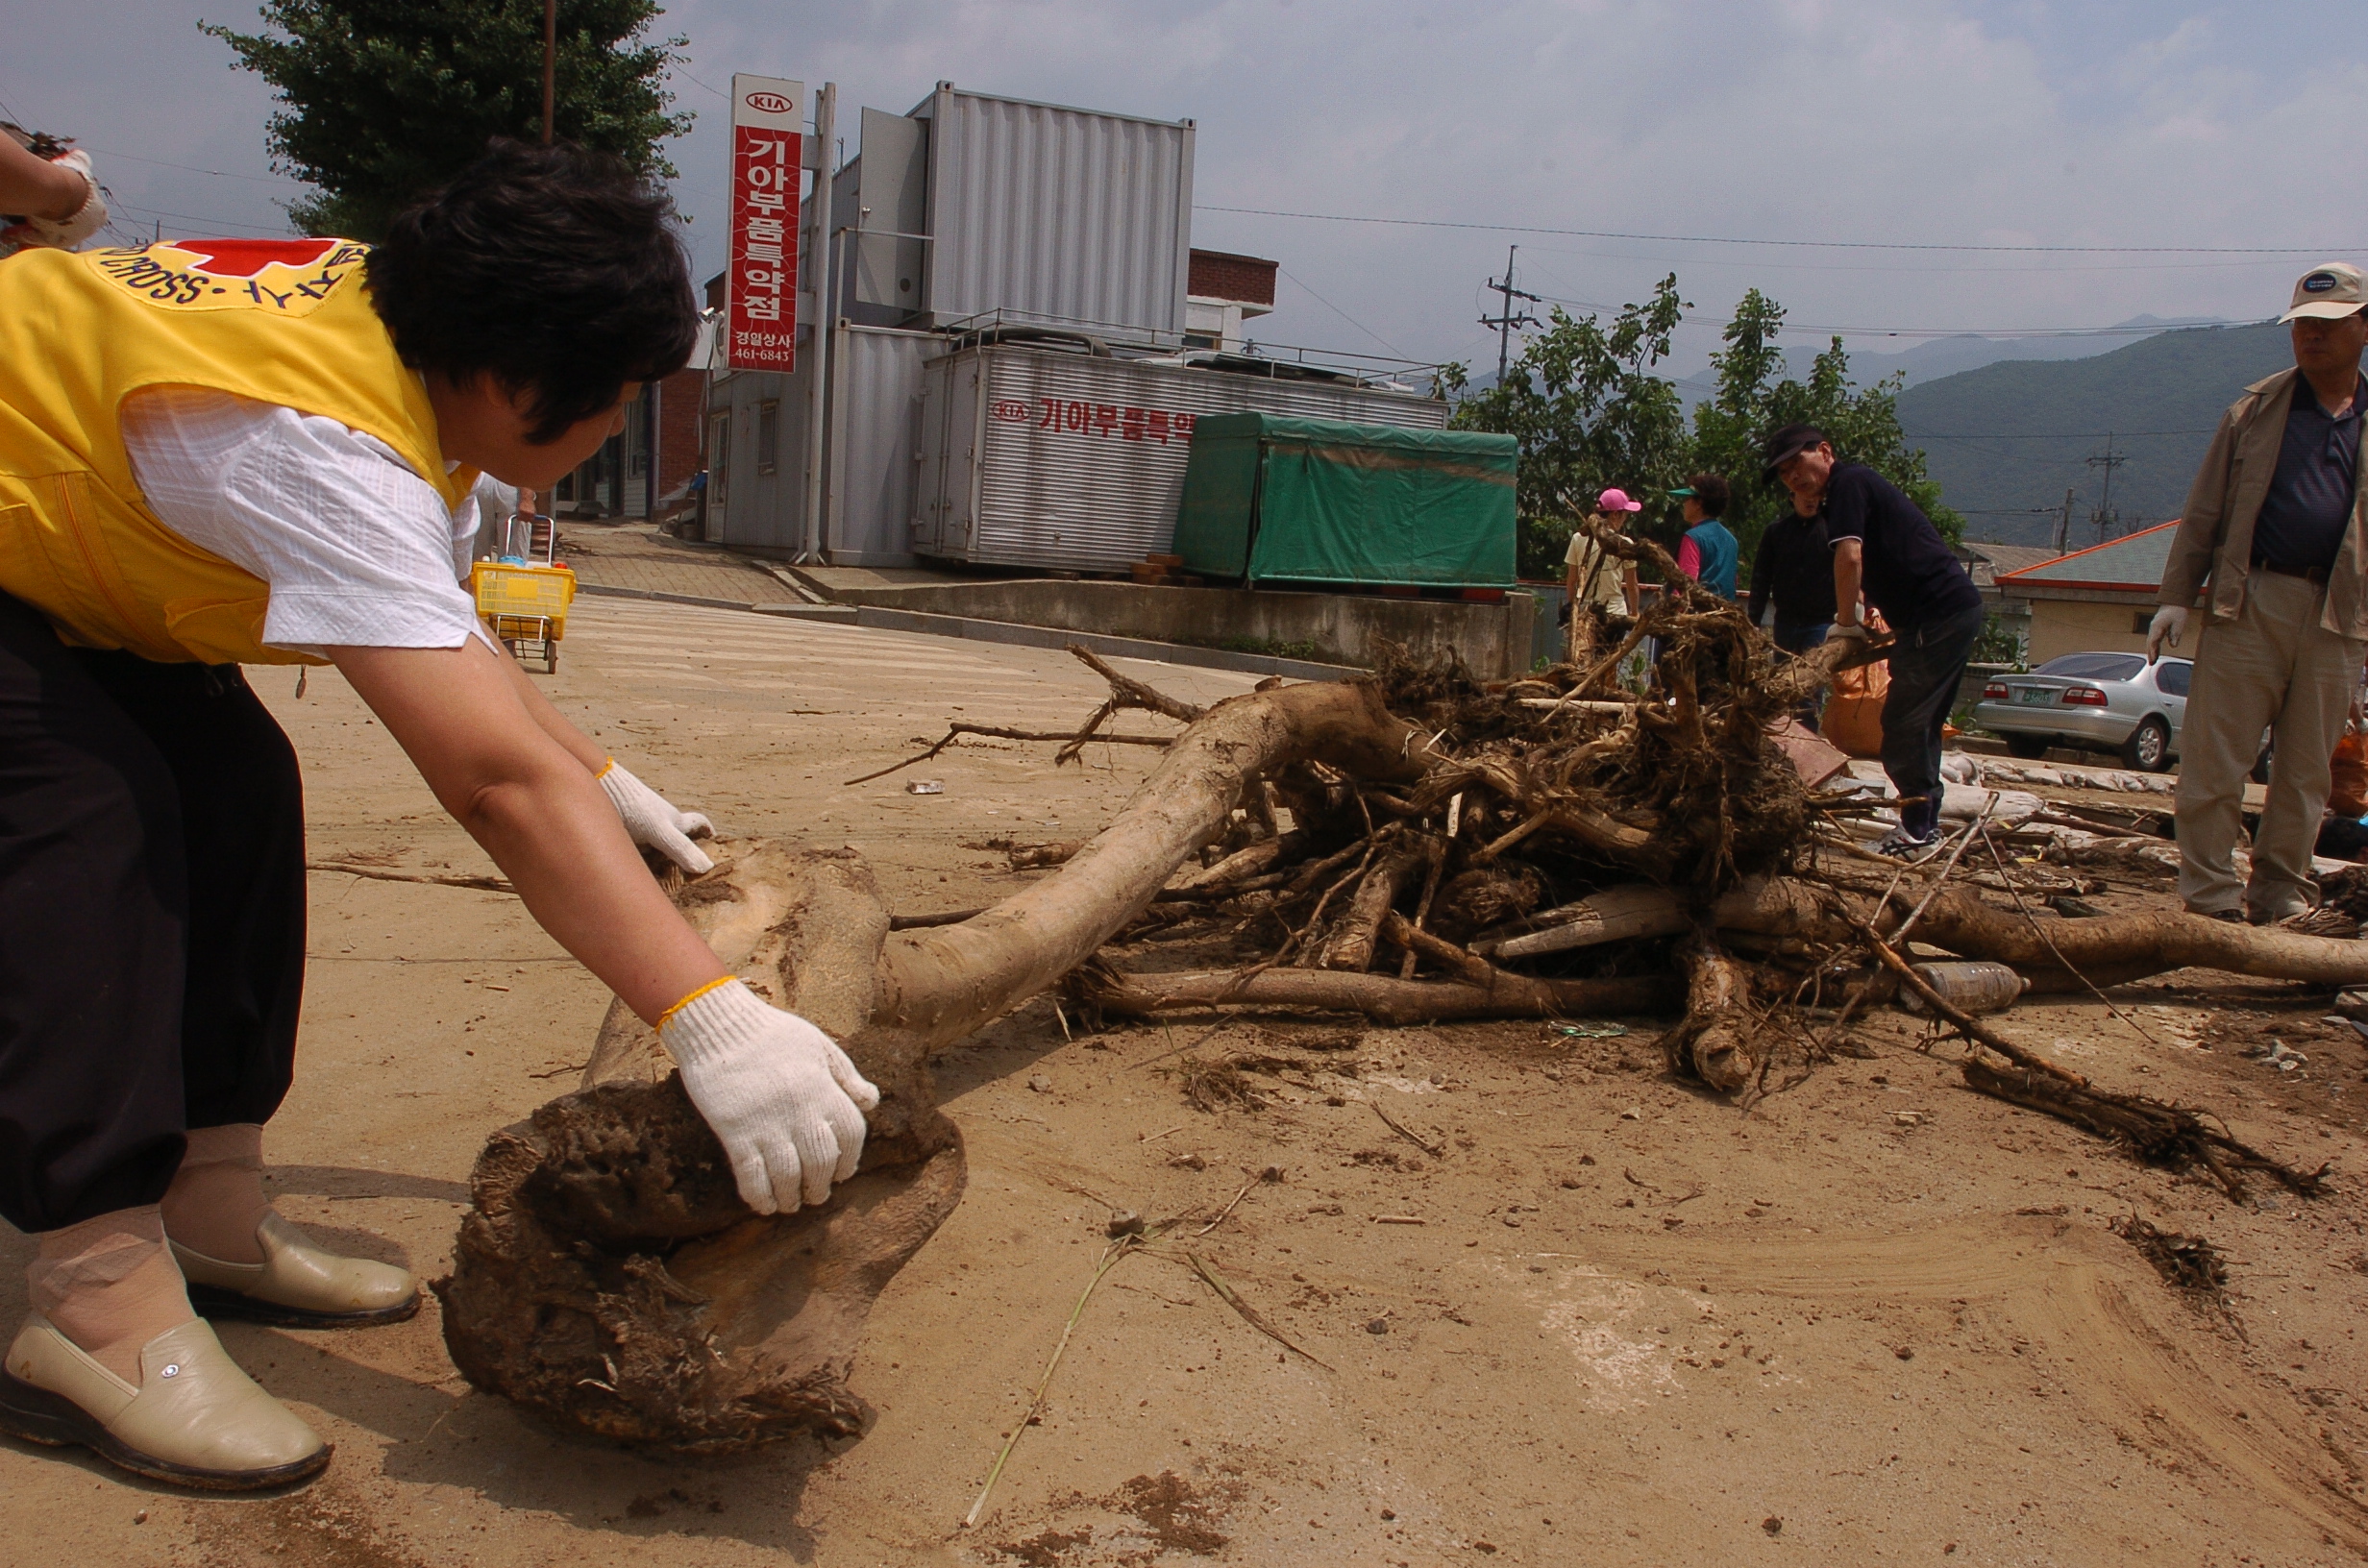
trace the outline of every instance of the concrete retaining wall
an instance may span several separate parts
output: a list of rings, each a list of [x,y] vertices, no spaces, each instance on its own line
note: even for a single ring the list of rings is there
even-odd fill
[[[1527,672],[1533,663],[1538,606],[1530,593],[1513,592],[1494,604],[1334,594],[1147,586],[1118,582],[1019,579],[890,587],[832,588],[832,598],[840,603],[1294,657],[1326,665],[1371,666],[1386,641],[1421,654],[1452,650],[1480,678],[1505,678]]]

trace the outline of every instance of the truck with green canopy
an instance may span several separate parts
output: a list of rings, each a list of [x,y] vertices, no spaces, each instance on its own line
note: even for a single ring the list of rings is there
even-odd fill
[[[1462,430],[1389,428],[1249,412],[1200,417],[1194,431],[1173,546],[1185,573],[1254,586],[1261,582],[1507,589],[1516,583],[1516,439],[1509,435]]]

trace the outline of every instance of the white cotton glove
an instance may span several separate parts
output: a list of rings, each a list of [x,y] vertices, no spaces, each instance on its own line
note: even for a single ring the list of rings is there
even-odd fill
[[[32,217],[0,232],[0,241],[18,245],[72,249],[97,233],[108,222],[108,209],[99,193],[88,154],[80,149],[72,149],[50,160],[78,172],[88,185],[88,196],[80,208],[62,220]]]
[[[2159,658],[2165,644],[2174,649],[2180,646],[2191,612],[2184,606],[2165,603],[2159,606],[2150,624],[2147,642],[2148,661],[2150,665]]]
[[[633,843],[656,850],[692,876],[705,873],[713,868],[713,861],[690,840],[713,834],[710,819],[700,813],[679,811],[611,758],[597,779],[617,809]]]
[[[659,1037],[679,1066],[685,1090],[728,1153],[742,1200],[759,1213],[788,1213],[827,1200],[832,1184],[855,1174],[866,1136],[864,1114],[878,1106],[880,1095],[835,1042],[807,1020],[769,1005],[736,978],[680,1003],[660,1022]]]
[[[1831,625],[1824,640],[1825,644],[1851,643],[1863,647],[1867,640],[1867,630],[1862,623],[1844,623],[1838,621]]]

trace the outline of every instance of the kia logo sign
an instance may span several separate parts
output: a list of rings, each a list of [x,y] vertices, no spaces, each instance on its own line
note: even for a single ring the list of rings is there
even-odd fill
[[[1024,402],[1007,399],[995,402],[990,410],[993,417],[999,421],[1010,423],[1025,423],[1030,417],[1029,405]]]
[[[748,94],[744,101],[752,109],[762,113],[775,114],[789,112],[795,106],[791,100],[779,94],[759,91]]]

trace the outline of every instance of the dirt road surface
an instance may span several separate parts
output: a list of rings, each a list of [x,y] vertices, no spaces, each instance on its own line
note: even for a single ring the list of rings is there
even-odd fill
[[[2368,1350],[2356,1338],[2368,1267],[2361,1198],[2364,1042],[2304,992],[2186,972],[2116,993],[2132,1023],[2094,1004],[2017,1008],[2002,1026],[2106,1083],[2220,1108],[2240,1136],[2302,1164],[2335,1163],[2334,1195],[2307,1203],[2263,1190],[2249,1206],[2143,1168],[2069,1128],[1968,1093],[1903,1014],[1869,1022],[1863,1048],[1744,1115],[1665,1076],[1646,1018],[1383,1030],[1284,1020],[1133,1026],[1072,1041],[1040,1001],[944,1058],[940,1083],[971,1149],[965,1202],[879,1302],[854,1381],[877,1417],[861,1438],[699,1463],[647,1457],[542,1429],[461,1383],[444,1355],[432,1305],[407,1326],[349,1335],[225,1328],[233,1353],[337,1444],[330,1475],[292,1496],[226,1501],[136,1483],[85,1457],[0,1445],[0,1562],[409,1568],[413,1565],[1396,1564],[2357,1562],[2368,1548]],[[871,785],[843,786],[959,719],[1065,728],[1099,698],[1099,681],[1062,655],[635,602],[584,601],[548,688],[650,783],[738,834],[860,847],[900,913],[979,906],[1024,883],[984,841],[1087,837],[1150,766],[1149,748],[1103,747],[1056,774],[1048,747],[978,742]],[[268,1136],[280,1206],[317,1234],[432,1275],[445,1267],[471,1162],[489,1132],[574,1084],[607,998],[502,894],[315,874],[309,984],[298,1086]],[[256,674],[306,760],[313,853],[417,872],[490,872],[335,674]],[[1128,1256],[1101,1283],[979,1529],[956,1531],[1099,1260],[1113,1211],[1195,1217],[1175,1235],[1303,1357],[1260,1333],[1177,1262]],[[2212,1239],[2232,1262],[2226,1310],[2175,1294],[2107,1221],[2131,1214]],[[1192,1065],[1245,1057],[1250,1101],[1196,1111],[1185,1099]],[[1129,664],[1175,694],[1205,701],[1247,688],[1249,676]],[[0,1311],[21,1316],[23,1240],[0,1260]],[[2310,1062],[2284,1074],[2240,1054],[2275,1037]]]

